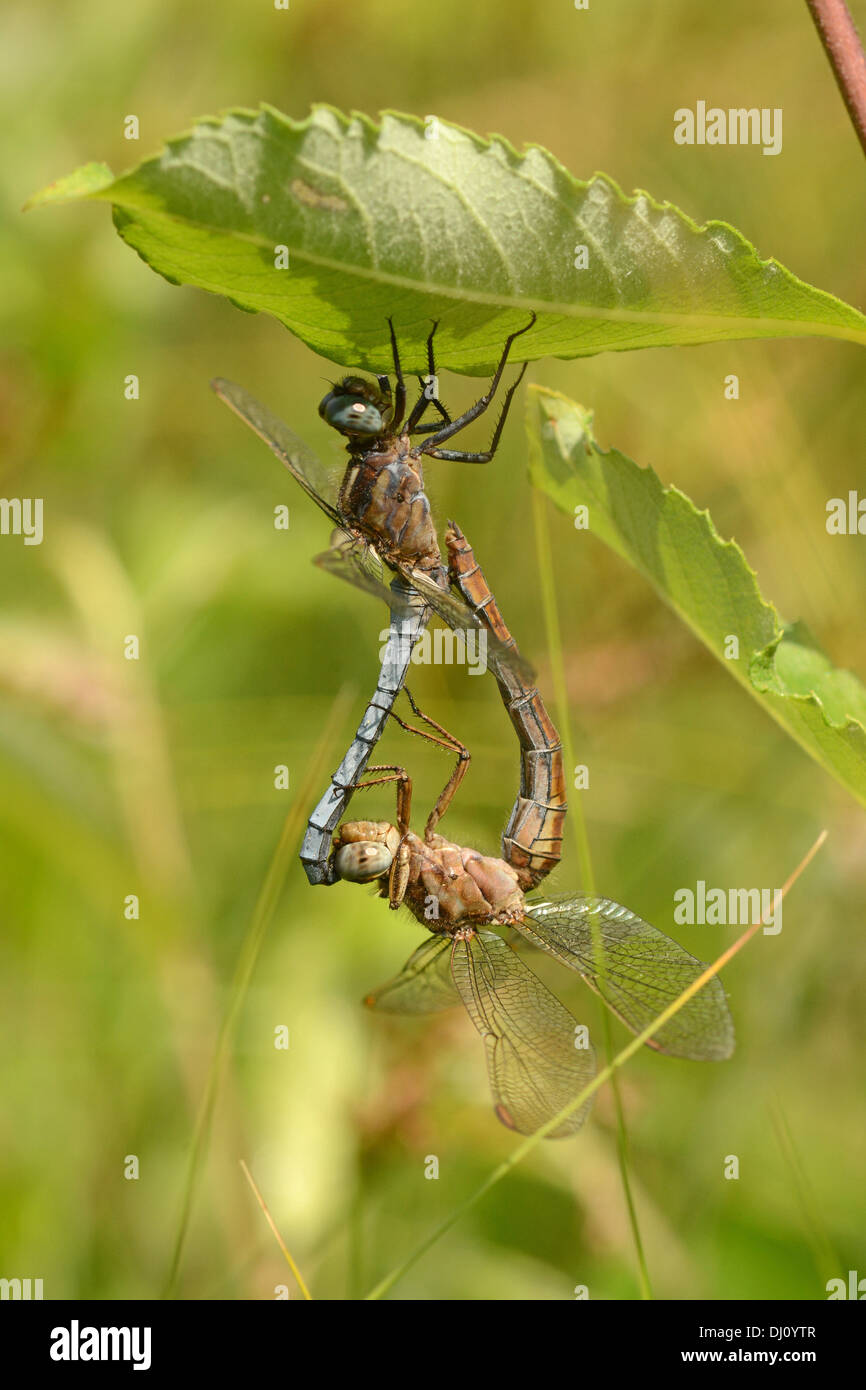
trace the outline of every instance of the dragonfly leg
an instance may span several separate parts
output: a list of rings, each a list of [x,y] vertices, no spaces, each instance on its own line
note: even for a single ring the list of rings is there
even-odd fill
[[[448,808],[468,769],[471,756],[467,749],[461,745],[459,750],[457,762],[448,782],[440,794],[426,822],[424,836],[426,843],[430,842],[438,823]]]
[[[450,423],[451,417],[442,402],[436,397],[428,397],[426,394],[428,379],[419,376],[419,384],[422,388],[422,395],[420,399],[424,404],[424,411],[429,404],[434,406],[440,415],[440,419],[422,424],[415,424],[409,432],[414,435],[438,431],[444,423]]]
[[[386,764],[382,765],[369,765],[367,772],[390,774],[369,779],[359,783],[352,790],[361,791],[376,786],[397,782],[397,813],[396,824],[402,838],[407,834],[410,824],[412,789],[411,779],[405,769],[401,765]]]
[[[430,394],[432,388],[438,390],[433,347],[433,340],[439,321],[434,321],[427,342],[427,357],[428,371],[426,379],[422,377],[418,378],[422,393],[413,408],[406,425],[406,434],[436,431],[442,427],[442,423],[449,424],[452,419],[436,395]],[[418,424],[429,405],[433,405],[441,416],[440,420],[424,425]]]
[[[537,319],[534,310],[527,324],[507,337],[501,356],[487,391],[470,407],[462,414],[445,425],[412,451],[413,455],[424,453],[430,453],[481,415],[489,406],[497,390],[512,344],[517,338],[531,329]],[[506,397],[503,413],[498,424],[488,456],[492,456],[499,438],[509,404],[520,378],[518,377]],[[486,459],[478,459],[472,461],[486,461]],[[447,453],[439,456],[448,457]],[[464,457],[461,453],[458,458]]]
[[[488,451],[478,451],[444,450],[436,448],[427,451],[427,457],[448,461],[457,461],[475,463],[487,463],[494,457],[497,448],[513,396],[525,373],[527,364],[524,363],[515,380],[506,393],[502,409]]]
[[[440,412],[441,416],[440,420],[430,422],[416,425],[411,432],[413,434],[425,433],[440,430],[443,422],[450,422],[451,418],[446,409],[438,399],[433,399],[426,403],[433,404]],[[423,388],[425,383],[423,378],[418,379]]]
[[[406,402],[406,389],[401,367],[397,342],[392,320],[389,316],[387,320],[389,329],[394,369],[395,383],[395,397],[393,414],[390,421],[390,427],[396,430],[403,418]],[[382,386],[382,377],[377,377],[380,387]],[[390,384],[388,384],[388,393],[390,396]]]
[[[471,756],[465,745],[430,716],[426,715],[418,706],[408,688],[403,688],[415,715],[431,728],[437,730],[437,735],[415,728],[405,722],[392,709],[391,716],[405,731],[427,740],[457,755],[457,763],[448,781],[439,796],[426,822],[424,836],[425,842],[429,843],[437,825],[450,804],[467,771]]]
[[[359,791],[393,782],[397,782],[397,828],[400,835],[400,842],[388,875],[388,899],[390,908],[395,910],[402,904],[409,878],[410,857],[407,839],[410,826],[412,783],[405,769],[399,764],[370,765],[369,772],[389,774],[358,783],[352,790]]]
[[[383,421],[390,424],[395,415],[395,407],[390,378],[387,374],[376,374],[376,379],[382,399],[382,411]]]
[[[401,840],[390,870],[388,885],[388,902],[390,910],[397,910],[401,905],[404,899],[410,873],[410,856],[408,843],[404,835]]]

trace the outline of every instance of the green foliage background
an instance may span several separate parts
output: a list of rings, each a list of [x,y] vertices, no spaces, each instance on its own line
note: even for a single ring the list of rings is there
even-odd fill
[[[338,467],[341,447],[315,413],[330,368],[272,322],[159,280],[121,244],[98,206],[18,214],[26,195],[91,157],[123,170],[201,113],[265,100],[298,117],[316,100],[372,113],[390,106],[545,145],[580,177],[604,168],[627,190],[644,186],[699,220],[721,216],[803,278],[862,308],[866,297],[860,240],[866,203],[860,153],[803,5],[623,4],[576,13],[569,1],[479,0],[475,4],[292,0],[289,12],[222,2],[32,5],[10,2],[0,21],[0,114],[8,137],[0,172],[0,495],[45,497],[45,544],[0,538],[0,1276],[44,1277],[46,1297],[156,1297],[167,1276],[194,1123],[238,954],[287,813],[306,813],[299,795],[339,691],[346,694],[322,757],[329,772],[373,683],[381,613],[310,566],[328,531],[263,448],[225,416],[206,384],[217,373],[243,381]],[[636,1198],[655,1294],[669,1298],[823,1298],[826,1278],[865,1267],[863,812],[762,713],[622,562],[550,509],[573,738],[593,780],[585,799],[597,884],[709,960],[733,938],[729,929],[671,926],[673,890],[691,884],[778,887],[824,825],[829,844],[786,903],[782,934],[757,938],[725,973],[740,1043],[731,1063],[707,1068],[641,1054],[623,1076]],[[358,1004],[419,942],[416,926],[350,886],[311,891],[292,855],[229,1057],[177,1288],[180,1297],[267,1298],[290,1277],[237,1166],[245,1157],[316,1297],[357,1297],[393,1266],[515,1146],[489,1110],[480,1040],[458,1014],[420,1025],[374,1019]],[[825,500],[862,485],[862,357],[848,344],[798,339],[534,364],[530,377],[595,407],[597,436],[682,487],[744,551],[779,610],[803,617],[836,664],[866,673],[863,540],[825,534]],[[415,1267],[396,1292],[407,1298],[563,1299],[586,1283],[593,1298],[636,1297],[637,1279],[616,1164],[613,1105],[604,1091],[582,1136],[538,1150]],[[508,619],[550,694],[520,414],[490,471],[433,465],[428,478],[438,517],[456,516],[477,548]],[[515,791],[517,755],[493,685],[452,669],[423,669],[414,693],[471,747],[475,761],[446,827],[456,839],[493,849]],[[673,110],[696,103],[784,108],[784,153],[674,146]],[[581,1018],[596,1026],[595,1000],[550,962],[537,968]],[[444,779],[441,761],[411,748],[421,808]],[[468,403],[473,382],[449,378],[448,402]],[[141,634],[142,661],[122,661],[122,637]],[[292,508],[288,536],[270,524],[278,502]],[[123,896],[141,894],[141,920],[123,919]],[[273,766],[290,766],[291,792],[273,790]],[[123,400],[123,376],[140,375],[141,400]],[[567,854],[558,886],[577,886],[575,855]],[[121,138],[127,113],[141,119],[139,144]],[[289,1053],[272,1048],[275,1025],[291,1029]],[[740,401],[723,399],[726,374],[740,376]],[[125,1155],[140,1156],[140,1180],[123,1179]],[[739,1181],[722,1178],[727,1154],[740,1157]],[[440,1180],[424,1180],[425,1155],[439,1156]]]

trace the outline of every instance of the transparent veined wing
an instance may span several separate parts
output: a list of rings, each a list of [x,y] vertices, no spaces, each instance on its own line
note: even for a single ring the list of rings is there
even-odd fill
[[[495,1113],[507,1127],[525,1134],[532,1133],[566,1106],[593,1079],[596,1069],[594,1048],[584,1043],[584,1031],[571,1014],[500,937],[484,930],[466,939],[454,940],[451,958],[452,977],[474,1024],[484,1039],[490,1085],[495,1101]],[[580,1129],[592,1101],[588,1101],[562,1123],[549,1137],[565,1137]]]
[[[395,590],[386,583],[384,566],[380,558],[369,544],[341,529],[333,534],[330,548],[314,557],[314,563],[328,573],[349,583],[368,594],[383,601],[395,617],[408,618],[427,606],[426,602],[413,590],[408,589],[401,577]]]
[[[515,672],[523,684],[530,684],[534,674],[531,666],[514,647],[504,644],[483,624],[463,599],[449,589],[442,589],[425,573],[409,566],[400,565],[399,569],[402,576],[424,599],[431,609],[454,631],[460,633],[476,632],[482,634],[488,655],[499,665]]]
[[[408,1014],[427,1014],[456,1006],[460,1001],[450,971],[451,939],[441,935],[428,938],[412,955],[398,975],[365,997],[364,1004],[385,1012]]]
[[[321,489],[326,486],[323,467],[313,452],[283,421],[236,383],[218,377],[211,382],[211,388],[272,450],[311,499],[337,524],[343,523],[337,508],[323,496]]]
[[[398,579],[404,590],[403,596],[385,583],[385,567],[372,545],[341,528],[333,537],[330,549],[315,557],[317,566],[387,604],[392,614],[401,618],[410,618],[422,605],[432,609],[457,633],[477,633],[486,648],[488,659],[516,673],[523,684],[532,678],[532,669],[514,648],[505,645],[478,620],[470,607],[460,598],[448,590],[442,589],[424,572],[405,566],[398,566]],[[455,663],[466,660],[464,652],[459,649],[454,652]],[[470,654],[476,659],[480,658],[482,647],[476,646]]]
[[[634,1034],[643,1030],[707,968],[667,936],[623,906],[605,898],[576,894],[558,898],[528,899],[525,919],[514,926],[525,938],[573,970],[577,971]],[[724,1060],[732,1055],[735,1043],[734,1029],[723,986],[715,976],[657,1032],[648,1044],[664,1054],[696,1060]],[[597,960],[592,934],[595,926],[600,949]]]

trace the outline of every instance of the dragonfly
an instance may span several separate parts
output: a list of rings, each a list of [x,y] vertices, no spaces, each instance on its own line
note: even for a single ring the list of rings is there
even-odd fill
[[[484,626],[469,605],[451,592],[423,480],[423,458],[487,464],[495,455],[513,397],[526,368],[525,362],[505,394],[489,447],[481,452],[443,446],[486,411],[496,395],[513,343],[535,324],[534,312],[527,323],[508,335],[487,390],[464,412],[453,419],[439,399],[433,342],[438,324],[434,322],[426,344],[428,376],[419,378],[422,392],[406,416],[407,394],[393,322],[388,319],[395,385],[387,374],[377,374],[375,383],[352,374],[335,383],[319,404],[319,415],[347,440],[348,464],[335,499],[317,457],[285,423],[237,384],[217,377],[211,388],[270,448],[304,490],[334,524],[330,548],[314,560],[323,569],[388,602],[391,622],[376,687],[348,750],[309,819],[299,855],[311,884],[331,884],[334,880],[329,865],[330,839],[365,769],[406,678],[413,651],[433,612],[459,633]],[[436,411],[436,421],[422,421],[430,406]],[[394,575],[388,588],[382,583],[386,570]]]
[[[510,930],[581,977],[630,1031],[640,1034],[707,966],[625,906],[605,897],[579,893],[556,896],[527,896],[560,860],[566,807],[562,746],[537,689],[523,684],[517,666],[504,666],[495,672],[503,700],[519,739],[521,786],[503,837],[501,857],[491,857],[448,840],[435,829],[460,780],[453,774],[420,837],[410,830],[411,793],[405,769],[393,769],[390,777],[398,782],[396,822],[344,822],[333,839],[334,874],[350,882],[374,883],[393,909],[403,904],[431,934],[396,976],[367,997],[369,1007],[391,1013],[424,1014],[462,1003],[484,1041],[495,1114],[509,1129],[528,1135],[548,1123],[578,1097],[597,1072],[589,1034],[495,928]],[[672,1018],[653,1031],[647,1046],[669,1056],[705,1061],[728,1059],[734,1050],[734,1029],[722,983],[714,975]],[[452,523],[445,537],[451,580],[507,650],[514,642],[464,534]],[[589,1108],[589,1100],[560,1121],[546,1137],[567,1137],[580,1129]]]

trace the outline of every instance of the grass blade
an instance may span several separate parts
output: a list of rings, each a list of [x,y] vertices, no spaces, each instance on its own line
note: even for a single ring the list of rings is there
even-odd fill
[[[259,1190],[245,1161],[241,1158],[240,1165],[246,1178],[288,1264],[304,1297],[308,1301],[312,1301],[312,1297],[298,1267],[284,1241]]]
[[[576,766],[571,733],[563,651],[557,606],[551,547],[545,500],[537,488],[532,487],[532,502],[536,551],[557,715],[567,777]],[[652,1300],[652,1292],[630,1180],[628,1136],[618,1077],[614,1071],[611,1076],[611,1089],[615,1104],[618,1161],[625,1202],[636,1253],[641,1296],[644,1300]],[[582,797],[578,797],[570,809],[569,821],[574,839],[582,888],[586,893],[595,894],[595,883]],[[609,1065],[613,1056],[613,1043],[610,1020],[607,1010],[601,1007],[601,1020],[604,1054]],[[594,953],[600,961],[604,956],[597,921],[592,919]]]
[[[172,1256],[163,1298],[174,1297],[198,1179],[207,1148],[216,1099],[236,1026],[266,933],[281,893],[289,860],[295,848],[304,819],[306,808],[322,776],[334,736],[342,721],[350,700],[350,690],[345,686],[335,700],[297,796],[284,821],[282,832],[263,882],[250,924],[241,947],[230,991],[229,1002],[219,1033],[196,1123],[188,1164]]]

